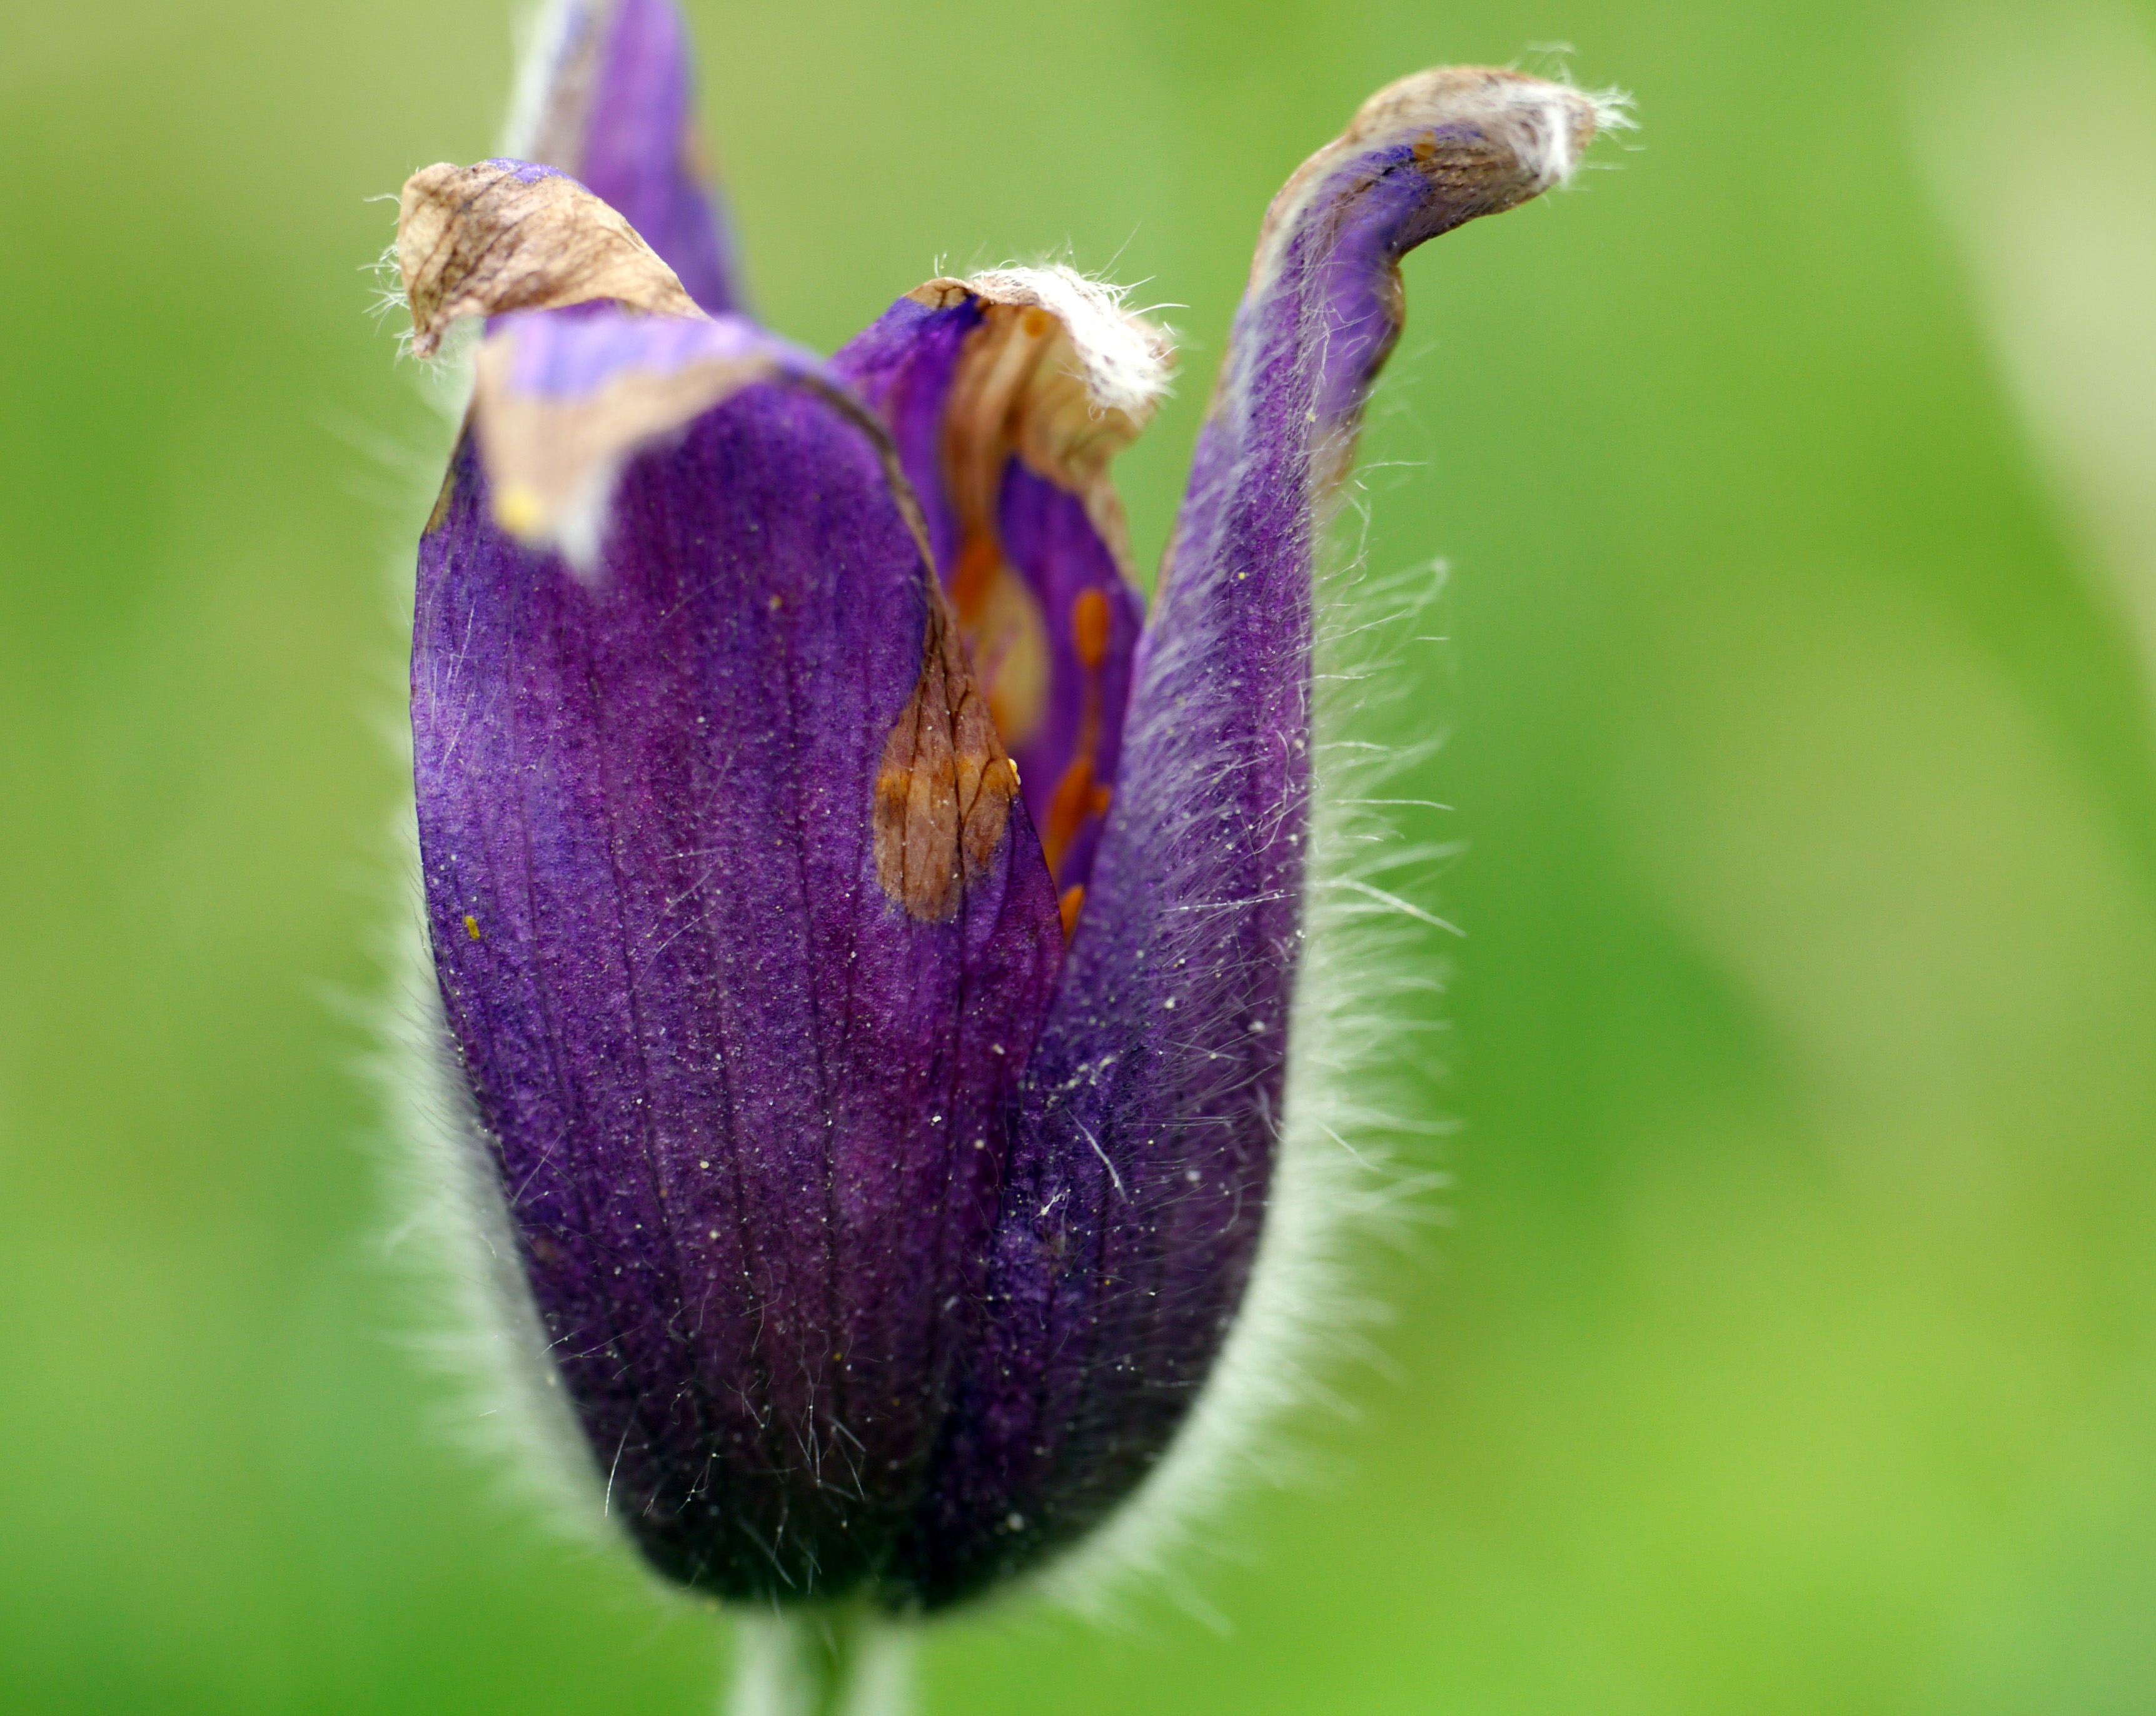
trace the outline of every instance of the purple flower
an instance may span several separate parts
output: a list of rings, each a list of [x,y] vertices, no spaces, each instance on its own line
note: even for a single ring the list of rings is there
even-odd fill
[[[1165,342],[1104,289],[1060,268],[930,281],[826,362],[740,316],[721,221],[696,177],[680,25],[664,0],[582,7],[533,97],[541,167],[506,161],[423,170],[404,188],[398,254],[422,352],[459,316],[487,316],[471,412],[420,547],[411,693],[425,908],[448,1031],[495,1166],[541,1323],[617,1513],[665,1574],[724,1597],[870,1597],[891,1609],[938,1609],[1037,1563],[1104,1519],[1161,1459],[1208,1377],[1250,1277],[1274,1161],[1305,884],[1315,531],[1349,458],[1364,397],[1401,327],[1400,255],[1430,236],[1528,199],[1566,176],[1595,126],[1589,99],[1507,71],[1449,68],[1390,85],[1294,176],[1270,208],[1151,615],[1135,589],[1108,462],[1149,417],[1168,370]]]

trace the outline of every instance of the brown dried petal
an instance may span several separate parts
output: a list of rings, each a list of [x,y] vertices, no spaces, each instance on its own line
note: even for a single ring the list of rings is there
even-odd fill
[[[685,317],[701,314],[672,271],[620,215],[578,183],[557,172],[506,161],[488,161],[465,168],[440,162],[413,174],[401,193],[398,245],[401,273],[413,322],[413,348],[422,357],[434,353],[447,327],[459,316],[559,307],[598,300],[612,300],[634,310]]]

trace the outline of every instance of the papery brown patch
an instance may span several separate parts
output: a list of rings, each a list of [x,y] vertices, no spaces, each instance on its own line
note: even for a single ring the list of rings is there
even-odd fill
[[[1019,782],[969,666],[955,626],[939,595],[932,595],[921,678],[886,740],[875,784],[872,828],[878,881],[886,895],[917,921],[943,923],[956,915],[967,887],[983,874],[1003,838]]]

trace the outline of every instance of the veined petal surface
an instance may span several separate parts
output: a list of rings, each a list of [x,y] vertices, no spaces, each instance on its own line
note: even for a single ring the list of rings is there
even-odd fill
[[[411,688],[427,918],[443,999],[556,1359],[605,1475],[610,1502],[660,1567],[690,1585],[734,1596],[839,1591],[878,1574],[921,1487],[957,1367],[974,1343],[1018,1070],[1056,971],[1062,938],[1049,874],[871,420],[788,378],[750,380],[622,464],[589,571],[501,527],[485,440],[534,400],[574,408],[740,358],[754,343],[725,328],[598,309],[520,317],[495,332],[509,414],[483,398],[422,544]]]

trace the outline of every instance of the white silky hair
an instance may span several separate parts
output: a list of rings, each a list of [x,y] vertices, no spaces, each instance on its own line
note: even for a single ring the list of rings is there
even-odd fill
[[[1595,135],[1600,136],[1635,129],[1638,122],[1633,112],[1634,99],[1630,92],[1614,87],[1580,89],[1560,80],[1558,85],[1588,104],[1594,116]],[[1537,170],[1543,189],[1555,188],[1569,183],[1584,163],[1568,132],[1553,138]]]
[[[1086,274],[1063,262],[1037,265],[1007,265],[970,276],[965,284],[992,302],[1034,305],[1056,317],[1069,337],[1095,410],[1121,409],[1142,422],[1168,390],[1173,365],[1164,331],[1147,323],[1126,307],[1129,289]]]
[[[377,952],[385,981],[368,1021],[374,1045],[363,1068],[376,1092],[382,1127],[382,1165],[389,1220],[381,1236],[381,1256],[406,1284],[409,1305],[403,1344],[450,1391],[437,1413],[439,1431],[489,1474],[495,1494],[510,1513],[540,1523],[550,1537],[590,1554],[613,1549],[603,1477],[567,1398],[523,1274],[488,1146],[468,1087],[454,1061],[429,943],[418,840],[408,712],[400,707],[379,726],[406,789],[392,819],[389,900]],[[439,353],[417,365],[418,388],[445,429],[445,444],[396,458],[413,482],[409,516],[422,518],[441,483],[447,450],[470,404],[480,319],[470,316],[451,327]],[[519,99],[535,111],[563,34],[589,0],[548,0],[521,29]],[[408,647],[413,630],[412,548],[400,544],[388,585],[399,633]],[[375,266],[382,280],[380,313],[406,306],[393,241]],[[505,152],[516,145],[530,115],[511,118]],[[400,357],[412,347],[408,326],[399,334]]]
[[[554,1534],[588,1549],[611,1546],[605,1478],[566,1398],[522,1271],[504,1202],[469,1091],[452,1060],[418,895],[418,856],[405,822],[409,897],[392,938],[393,986],[380,1023],[379,1086],[389,1131],[400,1145],[389,1161],[390,1195],[398,1217],[383,1240],[384,1254],[403,1271],[423,1307],[408,1344],[455,1392],[444,1417],[453,1440],[479,1457],[501,1480],[505,1498],[536,1513]]]
[[[397,706],[377,724],[406,787],[392,819],[385,917],[376,951],[384,981],[366,1020],[373,1044],[362,1067],[377,1097],[387,1221],[380,1236],[380,1256],[406,1287],[403,1344],[449,1390],[436,1412],[438,1431],[490,1476],[494,1494],[509,1513],[538,1523],[550,1537],[588,1554],[612,1551],[618,1535],[608,1524],[605,1477],[565,1395],[523,1273],[490,1154],[468,1086],[456,1065],[435,976],[426,923],[412,778],[412,737],[401,670],[391,676]],[[469,406],[479,321],[472,317],[454,327],[439,355],[417,366],[418,388],[451,440]],[[385,460],[410,487],[396,509],[404,522],[423,516],[442,481],[446,444],[385,450]],[[412,548],[400,544],[388,583],[397,629],[408,648],[413,611]]]

